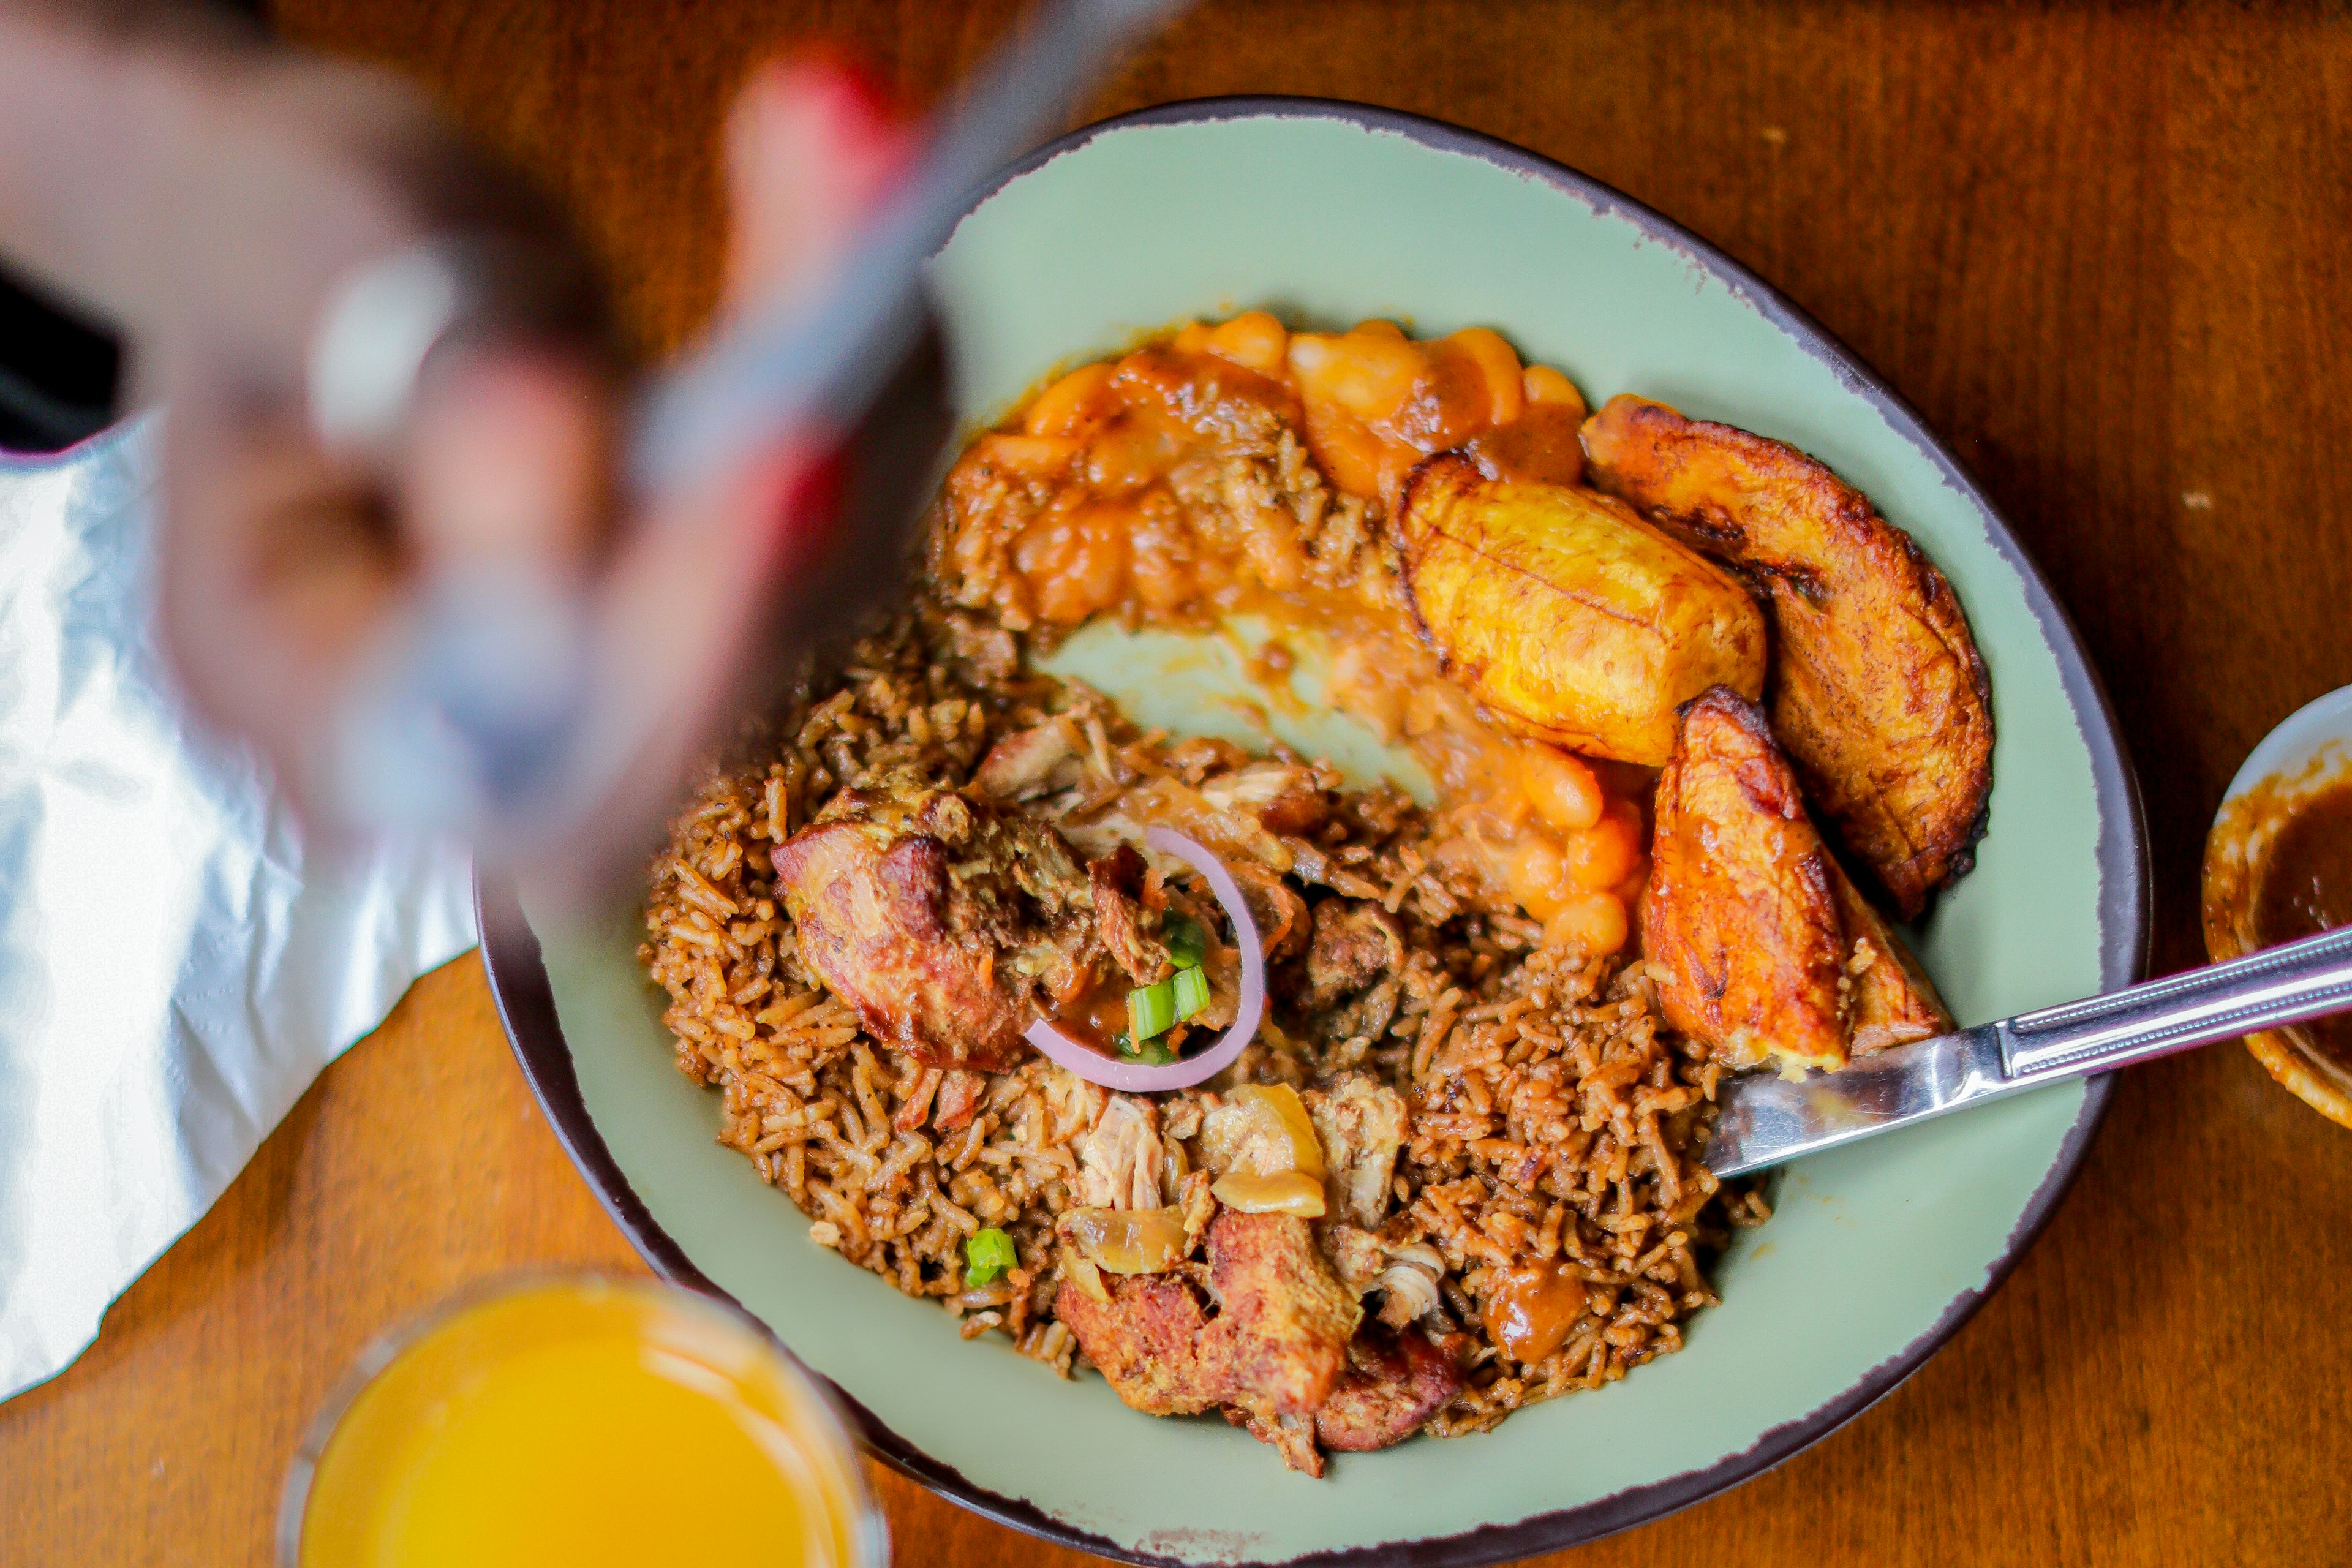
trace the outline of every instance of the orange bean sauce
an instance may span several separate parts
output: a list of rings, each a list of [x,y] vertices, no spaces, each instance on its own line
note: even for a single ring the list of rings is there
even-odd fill
[[[1275,630],[1252,668],[1274,702],[1288,701],[1286,634],[1319,637],[1331,653],[1328,700],[1423,762],[1454,831],[1443,844],[1496,899],[1544,924],[1547,942],[1601,957],[1622,949],[1647,869],[1643,802],[1654,774],[1507,733],[1449,678],[1415,632],[1381,543],[1358,553],[1370,563],[1338,572],[1300,547],[1298,527],[1286,511],[1227,538],[1202,538],[1178,493],[1213,476],[1221,430],[1287,431],[1376,541],[1412,466],[1436,451],[1462,449],[1489,476],[1573,485],[1581,479],[1582,396],[1559,370],[1523,365],[1504,338],[1482,328],[1418,342],[1388,321],[1367,321],[1341,334],[1290,333],[1269,313],[1251,312],[1217,325],[1195,322],[1119,359],[1084,365],[1043,387],[1008,425],[976,440],[949,476],[948,493],[977,509],[989,486],[1024,485],[1047,496],[1011,544],[1010,626],[1054,632],[1111,613],[1128,621],[1209,627],[1235,616],[1258,616]]]

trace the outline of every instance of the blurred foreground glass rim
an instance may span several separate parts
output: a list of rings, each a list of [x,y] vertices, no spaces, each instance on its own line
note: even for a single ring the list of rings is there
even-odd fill
[[[302,1540],[311,1492],[322,1458],[362,1394],[407,1353],[478,1310],[538,1291],[614,1292],[687,1317],[739,1340],[827,1422],[845,1458],[854,1517],[843,1521],[853,1556],[842,1568],[887,1568],[890,1557],[887,1524],[864,1479],[852,1423],[829,1386],[803,1367],[764,1324],[737,1305],[657,1278],[617,1274],[601,1269],[526,1266],[478,1279],[379,1334],[368,1343],[331,1387],[295,1452],[282,1489],[275,1533],[277,1568],[301,1568]]]

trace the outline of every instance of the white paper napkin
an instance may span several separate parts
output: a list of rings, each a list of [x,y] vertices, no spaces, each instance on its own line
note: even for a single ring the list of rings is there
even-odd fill
[[[157,651],[152,617],[155,426],[151,419],[121,428],[53,460],[0,459],[0,1400],[58,1373],[94,1340],[106,1306],[208,1208],[326,1063],[377,1025],[415,978],[476,943],[466,858],[452,846],[413,844],[329,854],[310,847],[252,752],[215,740],[187,716]]]

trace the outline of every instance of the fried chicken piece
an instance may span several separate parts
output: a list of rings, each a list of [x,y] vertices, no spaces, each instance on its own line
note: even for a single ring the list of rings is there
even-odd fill
[[[1315,1434],[1325,1448],[1343,1452],[1367,1452],[1391,1446],[1410,1436],[1459,1392],[1463,1380],[1450,1355],[1418,1331],[1409,1331],[1392,1336],[1369,1327],[1349,1342],[1348,1368],[1314,1416]]]
[[[1328,1045],[1360,1037],[1375,1040],[1385,1033],[1401,1005],[1404,946],[1396,921],[1377,904],[1335,896],[1314,906],[1311,941],[1302,960],[1286,964],[1273,976],[1274,990],[1302,1015],[1304,1031]]]
[[[1230,1386],[1226,1365],[1206,1362],[1204,1338],[1212,1322],[1195,1287],[1180,1274],[1097,1277],[1107,1299],[1099,1301],[1075,1279],[1064,1278],[1055,1295],[1055,1310],[1058,1320],[1070,1327],[1087,1358],[1128,1406],[1150,1415],[1192,1415],[1216,1407],[1226,1400]]]
[[[1101,946],[1101,913],[1112,899],[1053,827],[988,802],[908,778],[839,793],[814,821],[772,852],[777,887],[795,929],[800,957],[827,987],[856,1007],[867,1032],[932,1067],[994,1071],[1011,1067],[1024,1048],[1023,1031],[1054,999],[1076,994]]]
[[[1622,395],[1611,400],[1583,427],[1592,481],[1689,542],[1727,561],[1763,590],[1773,620],[1775,652],[1769,703],[1774,731],[1798,765],[1808,793],[1844,847],[1873,873],[1905,920],[1919,914],[1930,892],[1969,870],[1986,824],[1993,739],[1989,679],[1950,584],[1913,542],[1825,467],[1792,447],[1720,424],[1691,420],[1665,405]]]
[[[1230,1367],[1231,1387],[1285,1414],[1308,1414],[1320,1405],[1346,1363],[1346,1346],[1362,1317],[1360,1306],[1326,1265],[1307,1221],[1279,1214],[1244,1215],[1227,1209],[1212,1223],[1208,1241],[1211,1288],[1222,1308],[1205,1354],[1223,1354]],[[1215,1343],[1218,1324],[1229,1324],[1224,1344]]]
[[[1244,1215],[1225,1208],[1209,1226],[1205,1286],[1216,1307],[1213,1316],[1191,1281],[1177,1274],[1100,1278],[1107,1300],[1098,1300],[1073,1279],[1060,1283],[1054,1310],[1074,1331],[1087,1358],[1129,1406],[1151,1415],[1192,1414],[1221,1406],[1239,1407],[1255,1415],[1312,1415],[1348,1365],[1348,1345],[1361,1316],[1355,1300],[1325,1265],[1307,1222],[1284,1215]]]
[[[1378,1236],[1342,1217],[1344,1211],[1335,1205],[1328,1215],[1317,1226],[1317,1239],[1335,1274],[1359,1299],[1373,1289],[1381,1274],[1389,1263],[1389,1250]]]
[[[1764,689],[1767,647],[1764,618],[1751,596],[1721,568],[1609,497],[1566,486],[1486,479],[1463,456],[1444,453],[1420,463],[1408,481],[1394,524],[1405,596],[1419,627],[1451,675],[1510,725],[1554,743],[1649,766],[1662,765],[1673,748],[1675,705],[1718,683],[1758,696]]]
[[[1325,1467],[1322,1454],[1316,1443],[1317,1421],[1312,1415],[1276,1413],[1260,1405],[1246,1404],[1227,1407],[1223,1414],[1229,1424],[1245,1428],[1254,1438],[1276,1447],[1286,1468],[1315,1479],[1321,1479]]]
[[[1669,1022],[1734,1068],[1754,1067],[1771,1058],[1797,1068],[1843,1067],[1856,1046],[1878,1049],[1895,1034],[1938,1019],[1926,1033],[1948,1026],[1931,990],[1910,984],[1908,960],[1893,933],[1846,880],[1807,814],[1793,770],[1776,744],[1761,710],[1735,692],[1717,688],[1685,706],[1676,752],[1658,781],[1652,876],[1642,904],[1643,955],[1664,971],[1658,999]],[[1858,990],[1867,990],[1868,1011],[1858,1005]]]
[[[1304,965],[1304,987],[1297,1000],[1309,1013],[1327,1010],[1347,997],[1370,988],[1401,970],[1405,956],[1402,938],[1395,919],[1377,904],[1333,897],[1315,906],[1313,940]]]

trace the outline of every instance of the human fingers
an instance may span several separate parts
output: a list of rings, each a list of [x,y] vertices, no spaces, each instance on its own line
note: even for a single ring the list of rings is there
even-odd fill
[[[812,439],[780,447],[656,500],[649,515],[635,519],[599,594],[615,703],[644,717],[630,752],[596,817],[600,831],[573,837],[531,869],[541,885],[588,892],[646,850],[694,758],[776,682],[838,578],[839,458]],[[819,289],[910,156],[912,138],[863,83],[831,62],[800,58],[755,71],[729,124],[728,166],[735,228],[720,322]]]
[[[453,347],[426,369],[399,440],[391,479],[401,531],[421,578],[470,569],[531,573],[561,585],[583,579],[607,543],[612,517],[612,449],[616,422],[615,390],[609,374],[591,358],[547,344]]]
[[[280,412],[242,405],[200,377],[175,385],[164,414],[159,606],[164,646],[198,710],[216,727],[252,741],[307,815],[324,803],[316,768],[316,738],[331,721],[347,679],[400,595],[402,553],[373,475],[322,453],[299,421]]]
[[[865,219],[876,209],[911,162],[916,143],[911,125],[894,110],[868,74],[835,56],[804,54],[773,60],[755,68],[739,95],[726,129],[726,161],[730,214],[730,246],[720,306],[722,321],[756,308],[792,303],[820,289],[844,258]]]

